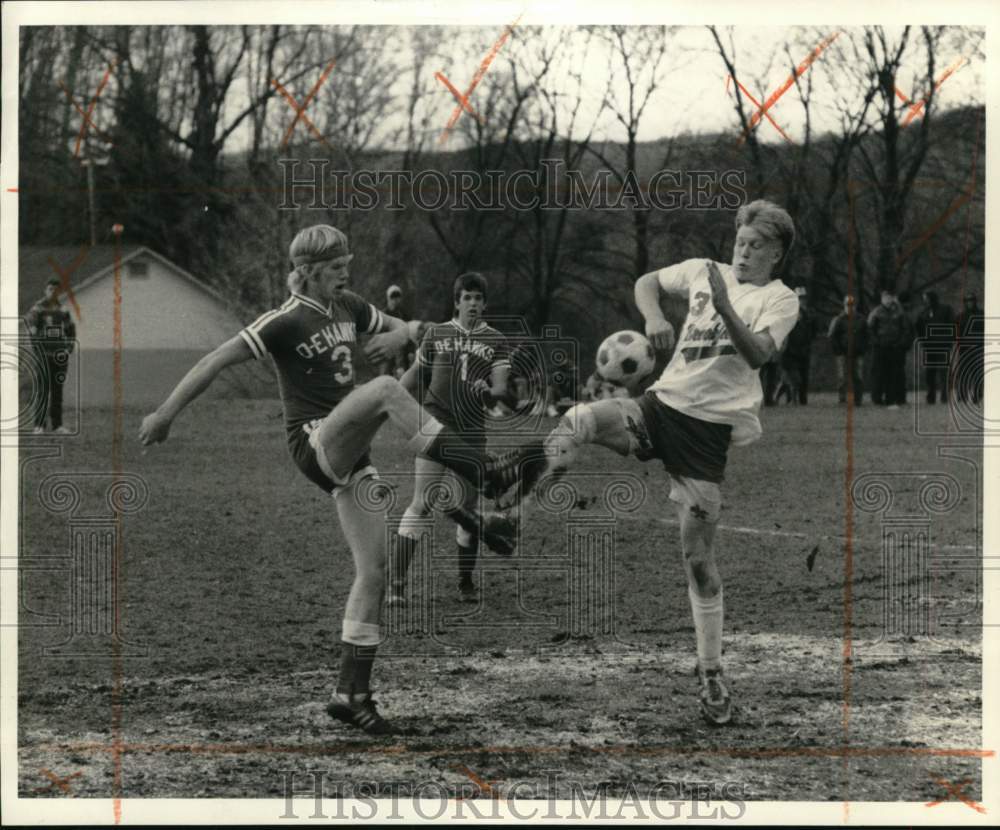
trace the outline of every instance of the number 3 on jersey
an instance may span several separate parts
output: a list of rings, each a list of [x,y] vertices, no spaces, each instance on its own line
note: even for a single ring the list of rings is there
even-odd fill
[[[338,383],[344,384],[348,384],[352,382],[354,377],[353,372],[353,367],[350,348],[346,345],[340,344],[333,349],[331,355],[331,361],[336,362],[341,361],[341,370],[332,375]]]

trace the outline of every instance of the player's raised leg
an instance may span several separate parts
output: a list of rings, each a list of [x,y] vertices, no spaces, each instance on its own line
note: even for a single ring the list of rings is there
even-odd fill
[[[643,423],[643,416],[636,400],[628,398],[617,398],[576,405],[568,410],[543,442],[543,452],[532,455],[522,454],[522,472],[517,500],[525,500],[544,480],[553,480],[565,474],[577,461],[581,448],[589,444],[604,446],[621,455],[636,453],[639,458],[648,444]]]
[[[382,425],[389,420],[410,438],[410,448],[453,470],[476,487],[484,478],[488,482],[512,482],[516,479],[517,458],[502,457],[499,464],[465,441],[460,435],[445,427],[418,404],[394,377],[383,376],[366,383],[347,396],[318,428],[316,440],[336,480],[341,480],[347,474]],[[446,515],[499,553],[508,555],[513,551],[515,529],[510,520],[497,514],[481,515],[478,511],[462,506],[446,511]]]

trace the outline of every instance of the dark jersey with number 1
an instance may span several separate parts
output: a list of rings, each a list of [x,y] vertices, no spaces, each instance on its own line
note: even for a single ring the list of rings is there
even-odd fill
[[[490,385],[493,368],[510,365],[504,335],[481,321],[470,330],[463,328],[456,319],[447,322],[431,326],[425,334],[417,354],[417,362],[424,380],[429,380],[423,399],[424,407],[441,421],[463,433],[484,432],[485,416],[481,395],[476,392],[474,385],[478,380]]]
[[[384,315],[354,292],[345,291],[328,308],[303,295],[293,294],[279,307],[262,315],[239,333],[257,360],[270,354],[276,368],[290,450],[296,462],[304,473],[325,489],[330,489],[328,479],[318,480],[312,448],[308,446],[308,435],[355,387],[354,368],[360,334],[375,334],[383,329]]]

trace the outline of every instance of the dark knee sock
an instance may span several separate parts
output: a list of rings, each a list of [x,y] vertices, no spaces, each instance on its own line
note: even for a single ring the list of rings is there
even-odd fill
[[[377,646],[361,646],[341,641],[342,651],[340,673],[337,689],[338,694],[351,695],[363,695],[369,693],[370,679]]]
[[[458,566],[460,583],[470,583],[472,580],[472,573],[477,559],[478,547],[478,543],[474,540],[468,545],[458,545]]]
[[[390,569],[389,578],[390,584],[400,584],[404,582],[418,544],[417,540],[408,537],[400,534],[395,534],[393,538],[395,544],[390,554]]]

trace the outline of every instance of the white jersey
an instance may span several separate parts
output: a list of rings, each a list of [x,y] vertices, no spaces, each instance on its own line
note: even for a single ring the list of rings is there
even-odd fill
[[[658,271],[659,284],[665,293],[688,295],[688,312],[671,361],[651,388],[665,404],[689,416],[714,423],[727,423],[733,427],[731,439],[734,445],[750,443],[761,436],[761,428],[758,416],[762,395],[758,371],[752,368],[732,343],[724,322],[712,304],[706,259],[690,259]],[[779,350],[798,319],[799,303],[796,294],[778,279],[761,286],[738,282],[729,264],[716,263],[726,285],[731,303],[737,314],[754,334],[768,332]]]

